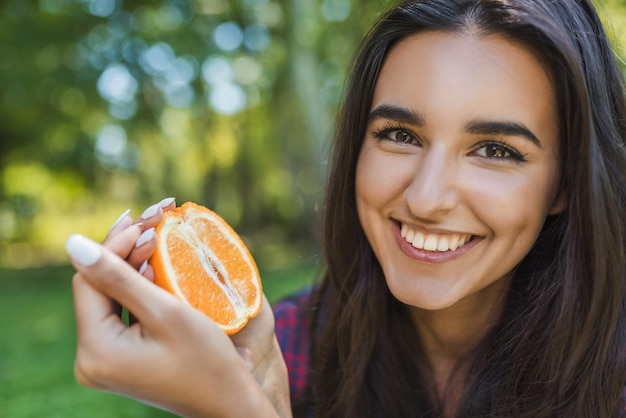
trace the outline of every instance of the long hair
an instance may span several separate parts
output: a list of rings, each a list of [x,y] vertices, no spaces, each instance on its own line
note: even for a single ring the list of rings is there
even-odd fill
[[[365,134],[375,86],[388,51],[400,40],[423,31],[466,32],[476,36],[497,35],[529,48],[543,64],[555,89],[559,127],[560,187],[567,199],[567,210],[547,220],[534,247],[517,268],[510,282],[506,306],[499,322],[472,353],[458,412],[458,417],[612,417],[623,411],[621,396],[626,377],[625,235],[626,209],[626,113],[623,78],[597,14],[589,0],[413,0],[400,5],[383,16],[362,43],[352,69],[344,104],[339,116],[323,216],[323,251],[327,269],[313,303],[313,312],[309,399],[319,417],[441,417],[445,400],[433,395],[433,382],[418,338],[405,307],[390,294],[380,267],[360,225],[356,209],[355,180],[357,158]]]

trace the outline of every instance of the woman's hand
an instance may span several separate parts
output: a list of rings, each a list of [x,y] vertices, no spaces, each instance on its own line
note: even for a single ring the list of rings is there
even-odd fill
[[[156,241],[154,231],[154,227],[158,224],[162,217],[164,212],[174,209],[176,206],[175,198],[171,197],[164,199],[157,203],[148,207],[144,211],[134,222],[130,215],[130,210],[125,211],[116,221],[111,228],[103,243],[103,245],[121,257],[120,248],[116,246],[118,242],[115,237],[130,226],[137,225],[140,229],[142,233],[137,239],[135,245],[131,250],[130,253],[123,258],[149,280],[153,281],[153,272],[147,261],[154,251],[156,247]]]
[[[247,326],[231,338],[237,350],[248,366],[250,370],[269,398],[281,417],[291,416],[287,371],[283,356],[274,333],[274,319],[268,300],[263,295],[263,305],[261,311],[257,317],[253,318]],[[119,256],[124,258],[143,275],[153,281],[153,272],[147,261],[155,249],[156,245],[153,229],[162,218],[163,213],[176,207],[175,199],[170,197],[148,207],[134,222],[127,211],[115,222],[103,244]],[[133,225],[138,225],[143,232],[138,238],[136,244],[128,255],[124,256],[124,248],[115,237]],[[135,321],[131,314],[131,321]]]
[[[260,314],[231,339],[207,317],[141,277],[135,269],[144,269],[143,274],[150,277],[151,273],[145,262],[154,249],[155,241],[148,231],[158,222],[163,210],[170,210],[175,205],[171,202],[150,211],[135,222],[128,216],[121,217],[102,246],[83,237],[75,236],[68,240],[68,248],[77,272],[73,281],[77,322],[78,344],[75,372],[78,381],[84,385],[114,392],[187,416],[277,416],[291,416],[286,369],[273,332],[273,316],[266,299]],[[127,307],[137,320],[130,328],[123,324],[113,306],[113,299]]]

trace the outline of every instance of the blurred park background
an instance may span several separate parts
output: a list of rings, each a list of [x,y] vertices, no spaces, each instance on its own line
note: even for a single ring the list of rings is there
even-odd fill
[[[312,281],[318,273],[318,217],[335,112],[342,98],[344,79],[357,44],[375,17],[394,2],[385,0],[1,0],[0,9],[0,315],[0,417],[159,417],[168,415],[125,399],[79,387],[73,380],[74,331],[69,269],[63,246],[65,239],[76,231],[101,241],[116,218],[128,207],[137,217],[147,205],[173,195],[181,203],[190,199],[213,208],[241,233],[259,264],[270,301]],[[597,0],[603,16],[609,25],[618,58],[626,59],[626,0]]]

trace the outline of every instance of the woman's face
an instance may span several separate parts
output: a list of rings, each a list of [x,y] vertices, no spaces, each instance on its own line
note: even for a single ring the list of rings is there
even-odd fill
[[[528,49],[497,36],[480,37],[469,34],[426,32],[404,39],[390,51],[377,82],[366,135],[358,159],[356,179],[357,208],[362,227],[381,265],[389,287],[395,297],[406,304],[429,310],[444,309],[460,302],[491,303],[488,299],[533,246],[548,214],[563,211],[565,199],[557,194],[558,172],[558,133],[554,91],[544,68]]]

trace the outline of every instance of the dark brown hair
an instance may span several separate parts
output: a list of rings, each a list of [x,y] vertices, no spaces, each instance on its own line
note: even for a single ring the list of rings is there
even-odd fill
[[[356,211],[355,186],[356,165],[379,72],[390,48],[400,40],[423,31],[470,32],[478,36],[494,34],[525,46],[534,52],[551,76],[556,94],[560,129],[561,187],[568,199],[567,211],[548,219],[534,247],[514,272],[503,317],[472,355],[458,417],[608,417],[618,415],[626,376],[625,258],[626,186],[626,114],[623,79],[604,31],[590,0],[418,0],[406,2],[384,15],[363,41],[355,62],[338,124],[324,210],[323,247],[327,270],[315,298],[308,399],[318,417],[440,417],[445,400],[433,395],[428,366],[422,356],[420,340],[409,319],[406,308],[390,294],[379,265],[361,227]]]

